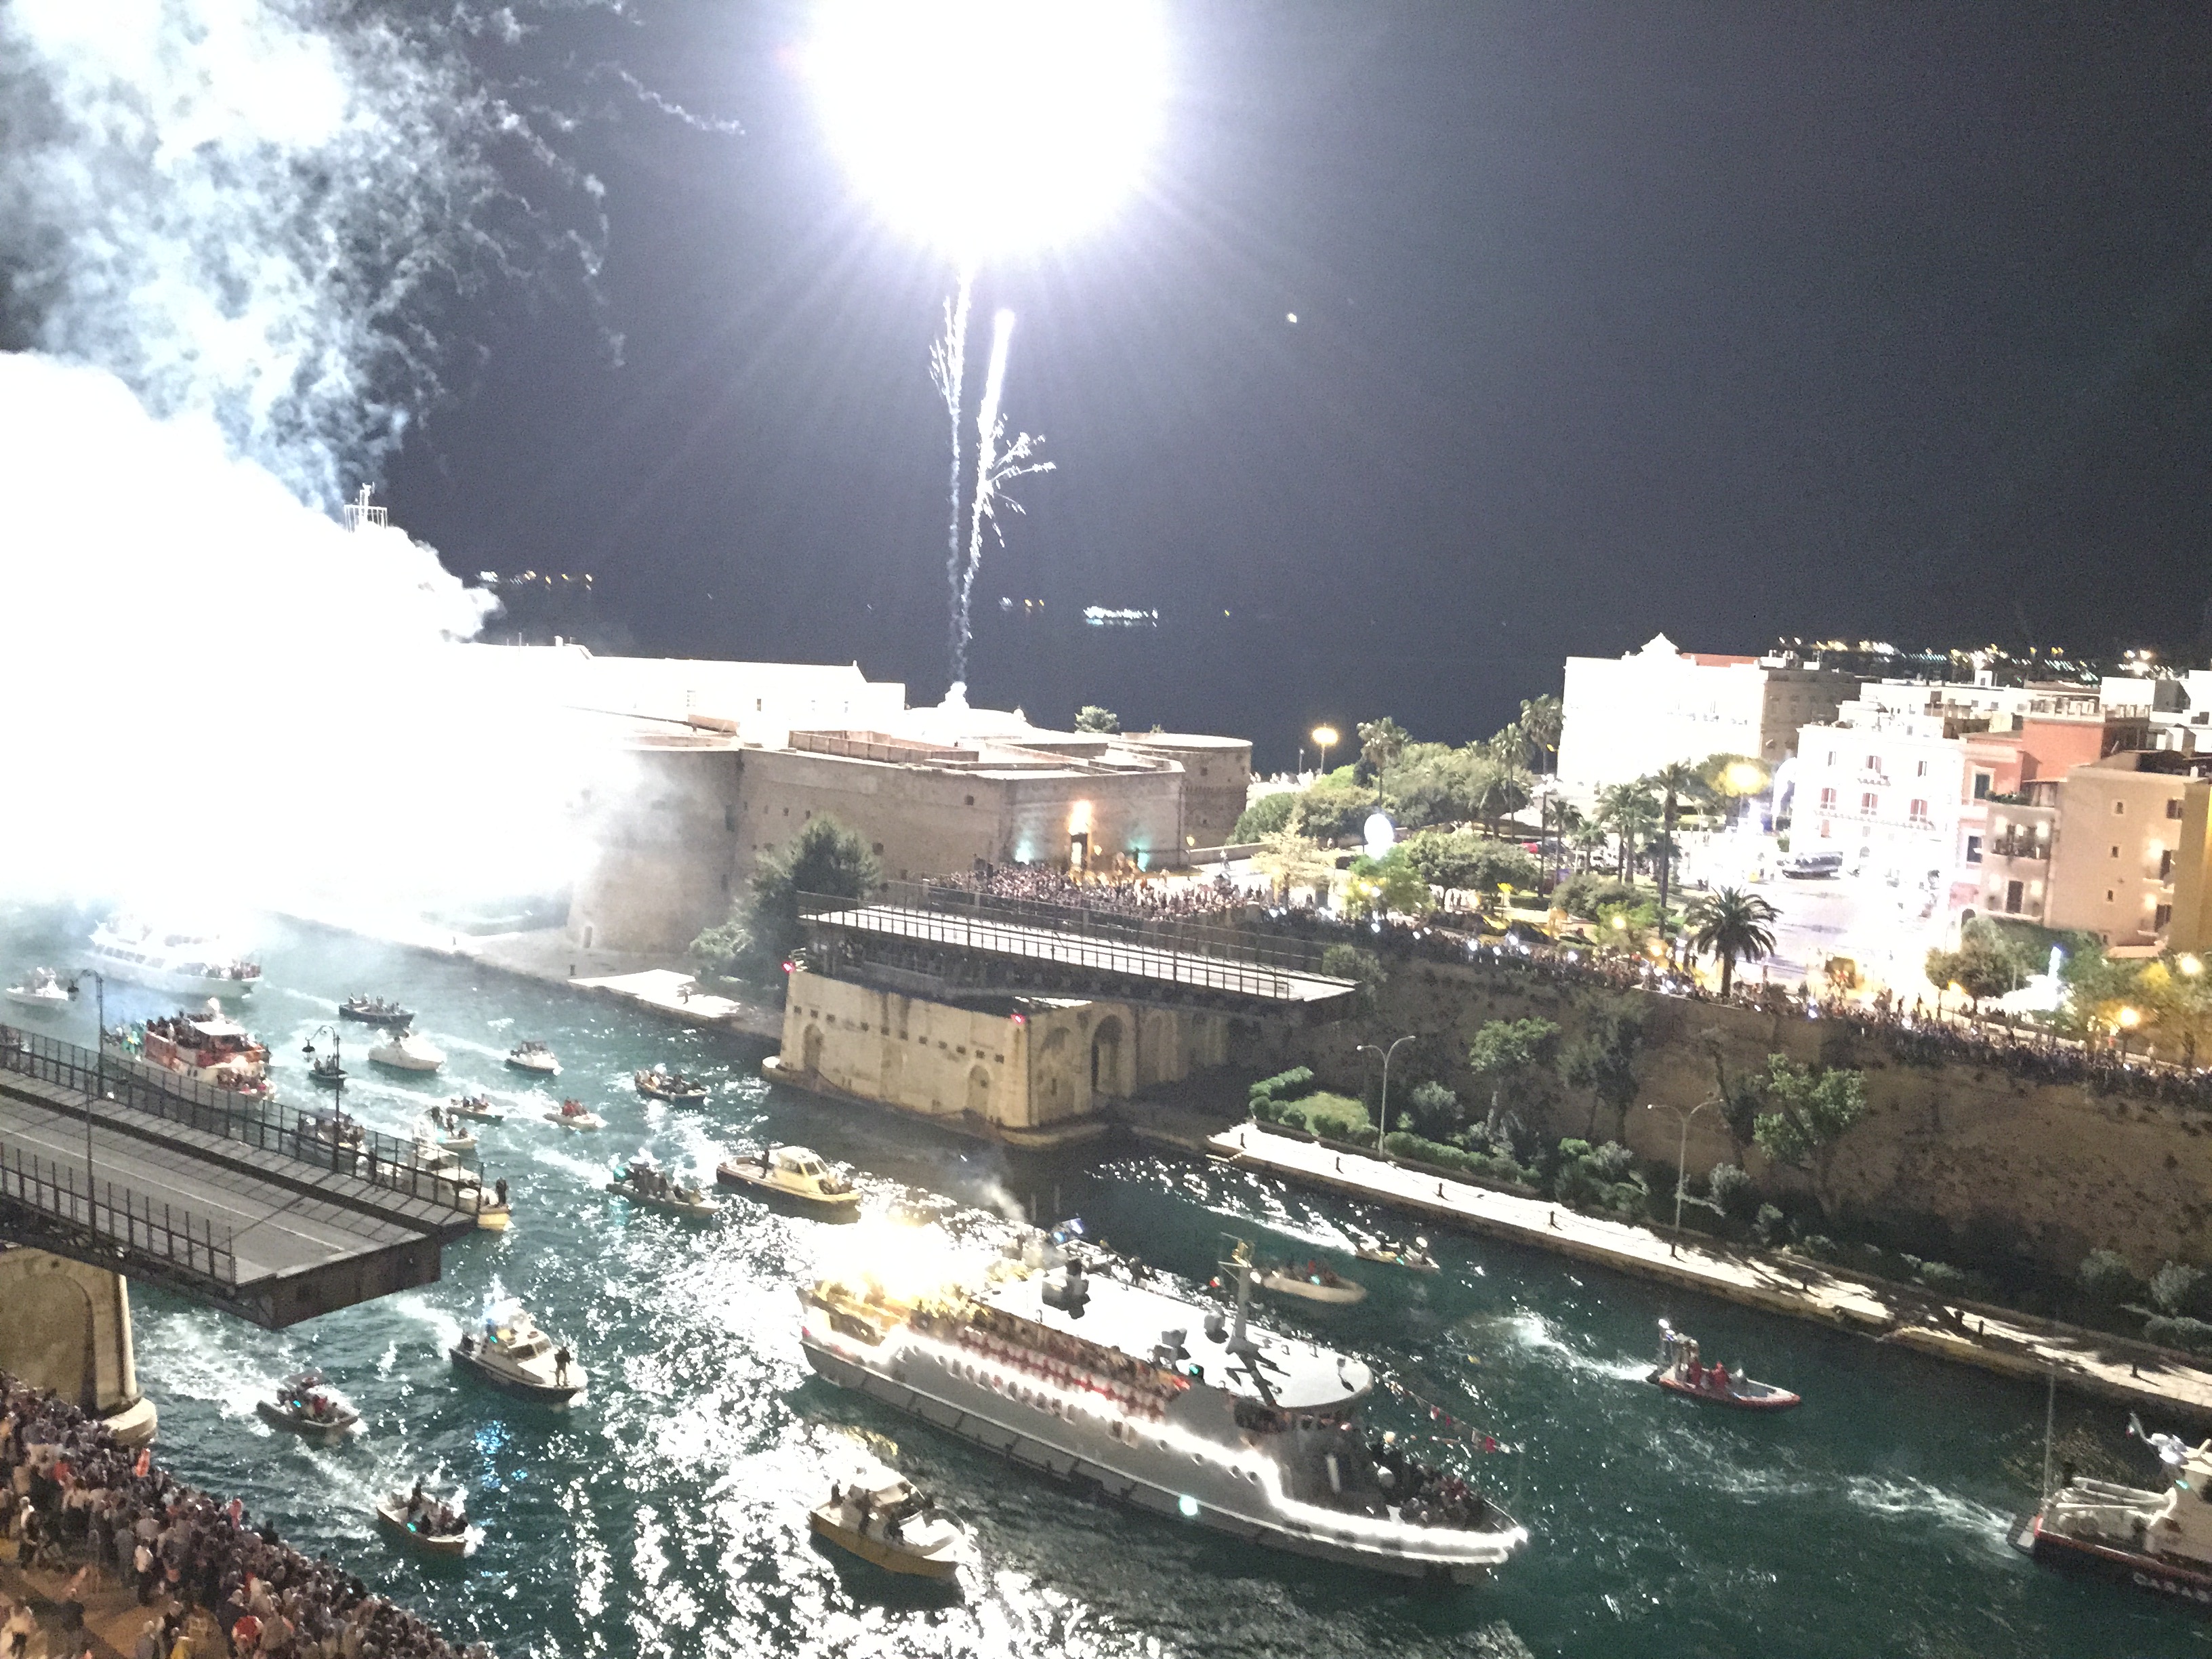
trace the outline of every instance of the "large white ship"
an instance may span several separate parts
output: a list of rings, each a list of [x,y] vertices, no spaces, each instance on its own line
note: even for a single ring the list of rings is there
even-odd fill
[[[235,956],[218,941],[205,936],[185,933],[162,933],[138,922],[125,921],[101,924],[94,931],[87,954],[92,965],[114,978],[188,997],[234,997],[250,994],[263,973],[258,964]]]
[[[829,1279],[802,1288],[802,1349],[817,1372],[1024,1464],[1094,1486],[1105,1495],[1283,1550],[1402,1576],[1464,1583],[1483,1580],[1527,1542],[1527,1531],[1471,1483],[1362,1433],[1357,1409],[1375,1382],[1369,1366],[1353,1358],[1248,1325],[1249,1266],[1237,1264],[1240,1293],[1234,1312],[1199,1307],[1146,1285],[1061,1262],[994,1274],[994,1284],[975,1292],[949,1287],[903,1301],[874,1281]]]

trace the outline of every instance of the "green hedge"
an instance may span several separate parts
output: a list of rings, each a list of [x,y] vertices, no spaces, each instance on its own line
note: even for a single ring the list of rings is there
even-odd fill
[[[1460,1172],[1480,1180],[1521,1187],[1533,1185],[1529,1173],[1510,1158],[1489,1153],[1475,1152],[1405,1132],[1393,1132],[1382,1141],[1382,1149],[1391,1155]]]
[[[1297,1100],[1315,1091],[1316,1085],[1315,1074],[1310,1067],[1298,1066],[1253,1083],[1249,1089],[1249,1098],[1255,1105],[1263,1099],[1279,1103]]]

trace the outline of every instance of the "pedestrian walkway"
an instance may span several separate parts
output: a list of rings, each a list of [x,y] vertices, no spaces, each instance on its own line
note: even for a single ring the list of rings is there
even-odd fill
[[[2056,1325],[1884,1281],[1866,1279],[1791,1255],[1739,1251],[1710,1243],[1674,1242],[1650,1228],[1612,1221],[1370,1156],[1286,1135],[1247,1121],[1211,1139],[1207,1151],[1224,1162],[1391,1206],[1435,1223],[1539,1248],[1765,1310],[1833,1325],[1945,1359],[2031,1380],[2052,1375],[2069,1390],[2152,1411],[2212,1420],[2212,1371],[2160,1350],[2072,1327]]]

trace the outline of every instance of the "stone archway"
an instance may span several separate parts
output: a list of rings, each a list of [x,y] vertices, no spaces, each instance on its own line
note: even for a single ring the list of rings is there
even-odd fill
[[[802,1070],[806,1075],[818,1075],[821,1069],[821,1062],[824,1040],[823,1031],[818,1025],[810,1024],[805,1031],[802,1042]]]
[[[968,1080],[966,1111],[970,1117],[982,1122],[993,1121],[991,1105],[991,1079],[987,1067],[979,1064],[972,1067]]]
[[[0,1322],[0,1368],[39,1388],[52,1389],[89,1413],[98,1410],[97,1310],[91,1292],[67,1265],[58,1271],[22,1271],[9,1275],[5,1293],[9,1317]],[[32,1252],[21,1252],[20,1266],[28,1267],[35,1259]]]
[[[1125,1028],[1120,1017],[1109,1015],[1100,1021],[1091,1038],[1090,1067],[1091,1087],[1093,1096],[1120,1097],[1128,1092],[1124,1081],[1123,1058]]]

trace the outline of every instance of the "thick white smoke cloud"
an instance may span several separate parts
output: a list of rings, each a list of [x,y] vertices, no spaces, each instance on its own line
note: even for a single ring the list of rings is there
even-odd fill
[[[458,645],[482,623],[483,605],[400,532],[348,532],[326,513],[381,460],[434,383],[438,307],[476,277],[565,241],[589,270],[599,242],[520,212],[492,158],[535,168],[596,223],[598,185],[563,167],[523,117],[482,86],[459,47],[465,11],[428,23],[342,0],[7,0],[0,8],[0,273],[8,329],[38,349],[0,356],[0,888],[203,912],[259,904],[416,907],[556,885],[574,864],[565,827],[593,754],[542,710],[507,695],[491,651]]]

